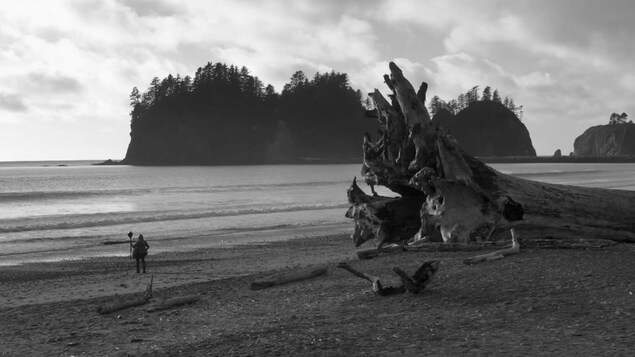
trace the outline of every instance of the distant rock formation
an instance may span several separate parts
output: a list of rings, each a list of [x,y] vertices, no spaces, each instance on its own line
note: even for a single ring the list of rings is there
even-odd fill
[[[588,129],[581,135],[576,138],[574,142],[574,156],[579,157],[612,157],[635,156],[635,124],[631,123],[622,123],[620,124],[614,124],[594,126]]]
[[[437,112],[432,121],[446,130],[458,140],[460,146],[473,156],[488,157],[523,156],[535,157],[536,153],[527,129],[514,113],[500,103],[492,101],[479,101],[473,103],[455,115],[444,109]]]
[[[557,149],[554,153],[553,157],[557,157],[556,158],[562,157],[562,153],[560,149]]]
[[[127,152],[122,164],[141,165],[213,165],[303,163],[350,163],[359,161],[363,134],[375,129],[375,122],[365,116],[365,109],[361,102],[361,93],[350,86],[347,74],[332,71],[324,74],[317,73],[310,80],[300,70],[295,73],[279,95],[271,85],[266,86],[245,67],[210,62],[198,69],[193,78],[168,75],[162,80],[154,77],[147,92],[141,93],[135,86],[131,94],[131,137]]]

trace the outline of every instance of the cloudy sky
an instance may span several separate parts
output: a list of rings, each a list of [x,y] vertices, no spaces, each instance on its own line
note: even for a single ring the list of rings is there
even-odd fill
[[[550,155],[559,147],[565,155],[573,150],[573,140],[591,125],[607,124],[611,112],[625,112],[635,119],[635,1],[630,0],[436,1],[412,0],[286,0],[187,0],[32,0],[0,1],[0,161],[19,160],[124,158],[129,140],[129,94],[133,86],[145,90],[153,77],[171,74],[191,75],[208,61],[248,66],[251,72],[280,91],[293,72],[300,69],[309,74],[333,70],[348,73],[353,87],[366,93],[376,87],[385,92],[381,76],[387,72],[387,61],[395,60],[416,87],[422,80],[429,83],[428,97],[436,94],[448,100],[476,85],[490,85],[525,107],[524,120],[539,155]]]

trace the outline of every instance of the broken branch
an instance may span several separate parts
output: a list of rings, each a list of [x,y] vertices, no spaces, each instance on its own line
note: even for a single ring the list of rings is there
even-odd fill
[[[464,264],[475,264],[480,262],[501,259],[508,255],[517,254],[520,252],[520,245],[516,234],[514,228],[511,228],[510,230],[512,238],[512,247],[505,249],[500,250],[464,259]]]
[[[350,272],[354,275],[371,282],[372,284],[372,290],[376,295],[385,296],[403,293],[403,292],[407,291],[413,294],[417,294],[423,291],[432,279],[438,270],[439,262],[437,261],[425,261],[412,276],[410,276],[398,267],[394,267],[393,270],[400,278],[402,284],[401,286],[384,288],[378,278],[368,274],[359,271],[351,267],[348,263],[344,262],[340,263],[336,266]]]

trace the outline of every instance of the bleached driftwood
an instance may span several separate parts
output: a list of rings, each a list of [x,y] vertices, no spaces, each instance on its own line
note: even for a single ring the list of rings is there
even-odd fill
[[[466,264],[475,264],[481,262],[494,260],[501,259],[508,255],[517,254],[520,252],[520,245],[516,234],[514,229],[512,227],[511,231],[512,241],[512,247],[505,249],[499,250],[485,254],[479,255],[464,259],[463,262]]]
[[[271,276],[253,282],[249,285],[251,290],[258,290],[284,284],[291,282],[313,278],[325,274],[327,271],[327,265],[315,265],[307,268],[285,272]]]
[[[107,314],[125,309],[132,307],[143,305],[149,302],[152,297],[153,274],[151,280],[142,296],[135,296],[118,300],[118,301],[105,305],[97,307],[97,312],[102,315]]]

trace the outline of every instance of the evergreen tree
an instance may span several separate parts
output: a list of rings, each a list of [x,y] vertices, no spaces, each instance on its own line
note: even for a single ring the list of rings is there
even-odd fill
[[[494,90],[492,97],[492,101],[496,102],[501,103],[501,98],[499,94],[498,90]]]
[[[510,98],[507,105],[507,108],[515,114],[516,114],[516,107],[514,102],[512,98]]]
[[[492,99],[491,88],[490,86],[486,86],[483,91],[482,96],[482,101],[491,101]]]
[[[135,85],[135,88],[134,86],[130,95],[130,106],[134,107],[140,103],[141,95],[137,87]]]
[[[458,111],[463,110],[467,105],[466,97],[464,94],[460,94],[457,99]]]
[[[444,104],[443,102],[437,94],[430,99],[429,104],[430,115],[433,116],[437,114],[440,110],[444,108]]]
[[[473,88],[468,91],[465,95],[466,106],[468,106],[473,103],[477,102],[479,100],[479,96],[478,91],[479,86],[474,86]]]

